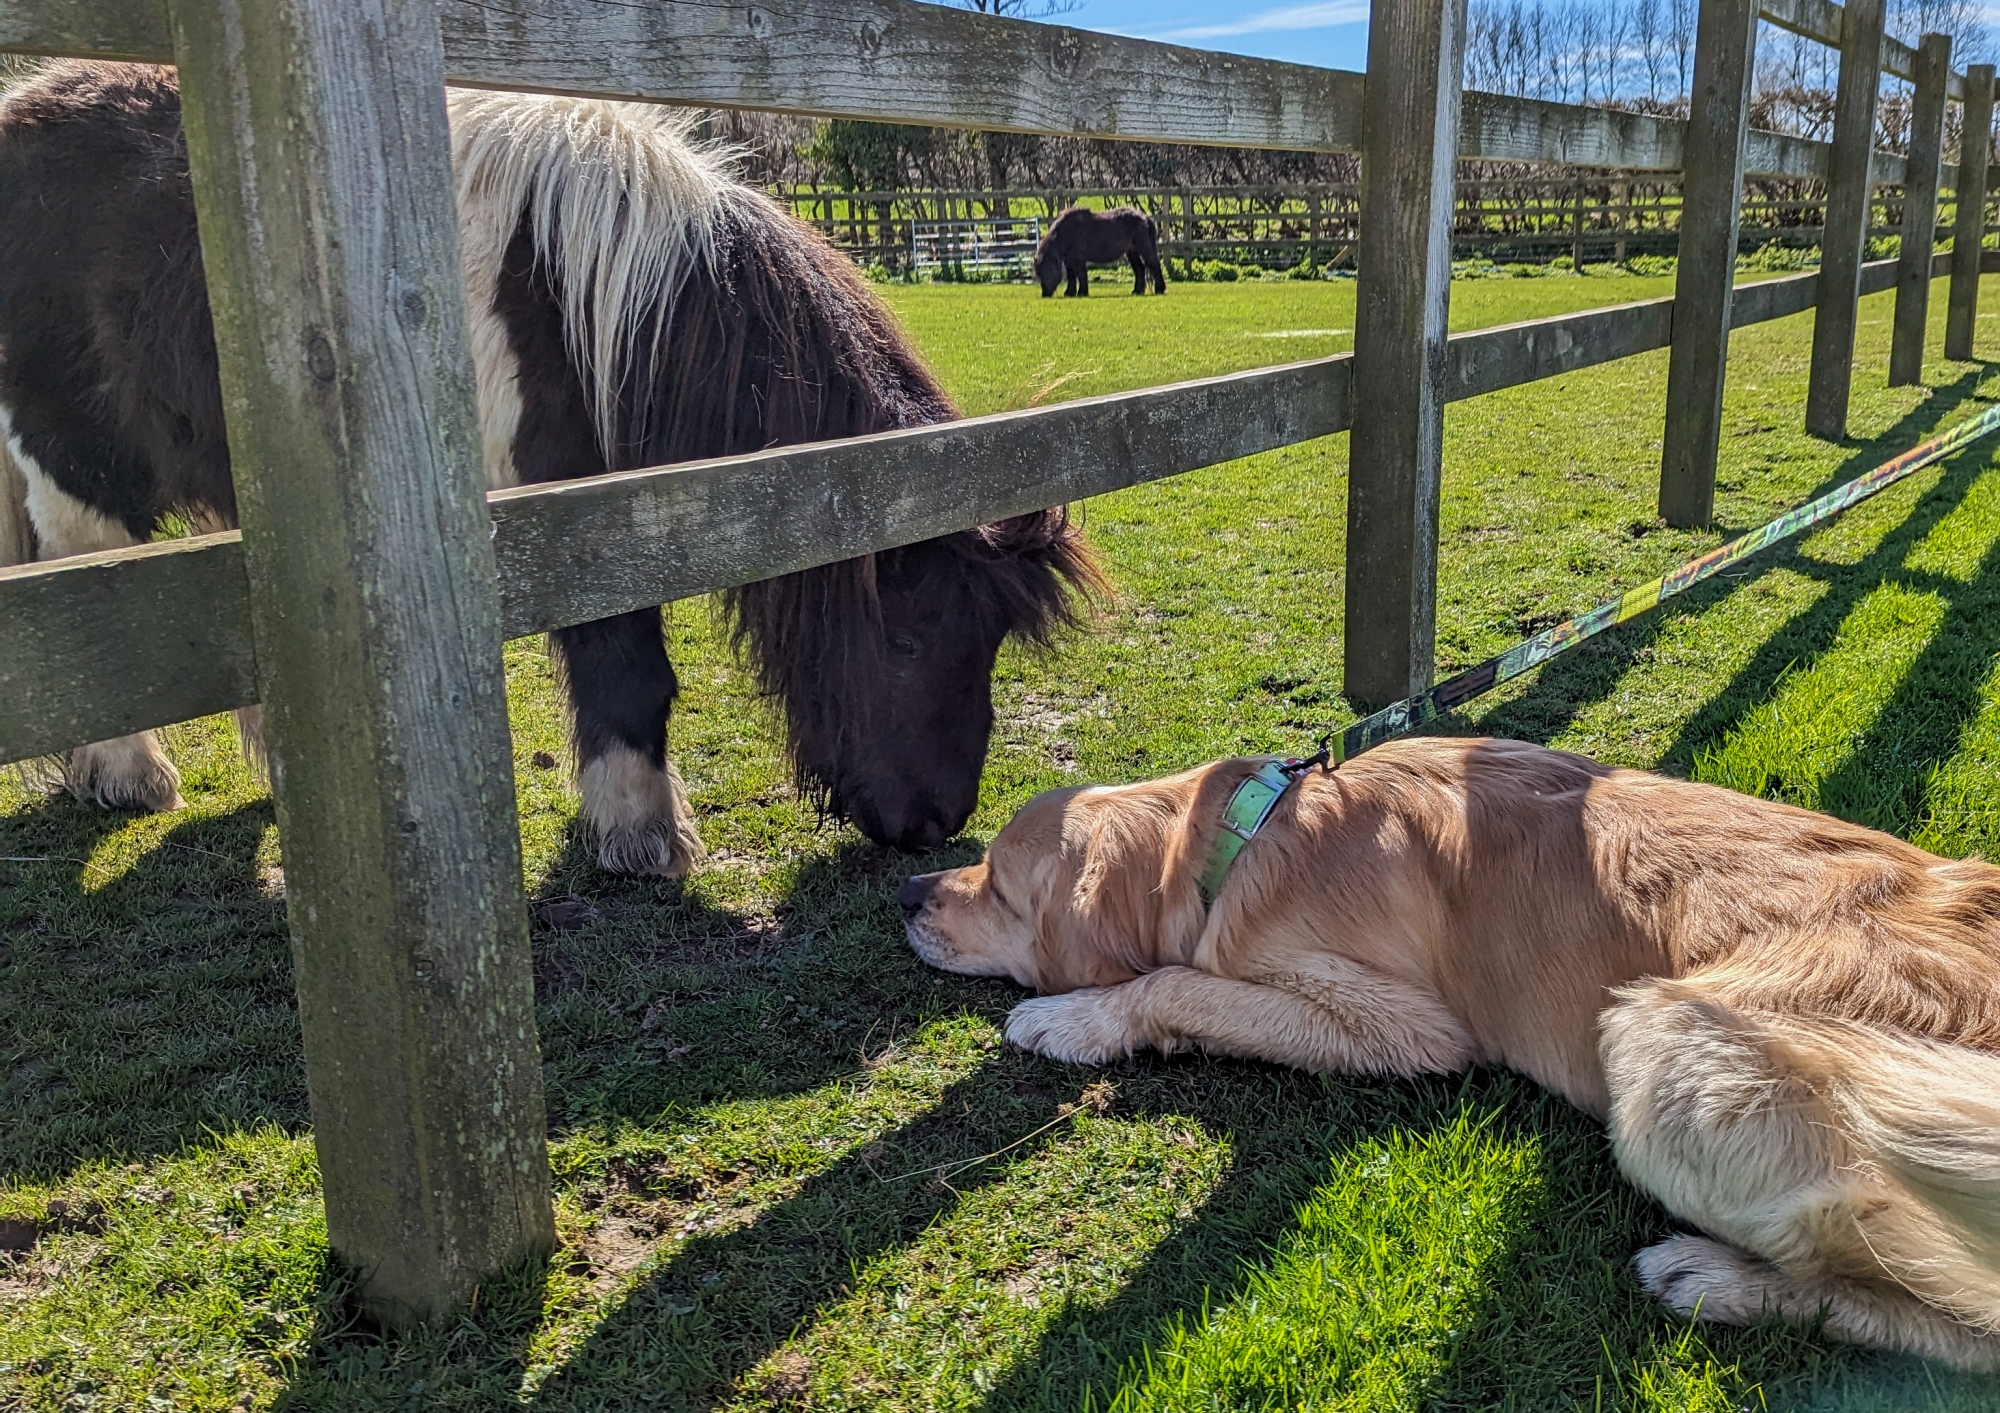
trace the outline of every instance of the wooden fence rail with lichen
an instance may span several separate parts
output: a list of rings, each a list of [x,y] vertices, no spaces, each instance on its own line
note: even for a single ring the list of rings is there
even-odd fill
[[[1844,369],[1857,297],[1898,281],[1894,264],[1860,265],[1873,185],[1910,183],[1903,232],[1936,228],[1935,192],[1959,182],[1950,165],[1874,151],[1871,91],[1883,66],[1975,108],[1991,90],[1880,37],[1881,0],[1704,0],[1694,74],[1742,76],[1759,15],[1842,49],[1843,107],[1830,144],[1750,130],[1740,101],[1696,122],[1461,92],[1465,0],[1414,0],[1371,8],[1369,55],[1388,81],[897,0],[653,0],[0,0],[0,51],[177,63],[245,532],[0,571],[0,759],[15,759],[253,699],[266,708],[315,1130],[334,1254],[359,1268],[363,1302],[394,1322],[434,1317],[469,1295],[484,1272],[549,1250],[553,1238],[498,640],[936,535],[1013,513],[1350,429],[1349,538],[1373,568],[1348,575],[1344,685],[1357,700],[1390,700],[1429,683],[1443,403],[1665,346],[1674,349],[1661,505],[1684,524],[1704,520],[1714,429],[1695,414],[1719,400],[1729,327],[1808,309]],[[444,83],[1095,138],[1361,154],[1363,353],[841,443],[482,495],[450,201]],[[1459,159],[1705,175],[1690,218],[1711,236],[1709,258],[1680,261],[1675,298],[1446,338],[1453,162]],[[1828,271],[1734,290],[1732,234],[1745,176],[1829,182]],[[1969,332],[1980,261],[1954,265],[1953,327]],[[1816,361],[1814,415],[1845,408]],[[1942,256],[1898,282],[1900,302],[1944,265]],[[1975,166],[1964,182],[1982,212],[1988,172]]]

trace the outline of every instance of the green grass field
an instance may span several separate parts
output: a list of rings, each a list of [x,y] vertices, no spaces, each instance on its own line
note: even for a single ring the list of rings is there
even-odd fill
[[[672,737],[715,862],[683,888],[605,878],[577,838],[564,773],[533,762],[564,747],[549,659],[538,641],[508,647],[528,889],[535,900],[585,899],[584,922],[533,936],[563,1252],[548,1266],[495,1278],[460,1319],[393,1341],[354,1324],[323,1241],[270,806],[218,721],[173,730],[190,808],[170,818],[106,816],[9,779],[0,796],[0,1210],[40,1223],[33,1248],[0,1258],[0,1407],[31,1409],[875,1408],[976,1410],[1629,1409],[1992,1410],[2000,1389],[1907,1362],[1863,1357],[1789,1329],[1691,1330],[1655,1310],[1627,1278],[1630,1253],[1668,1228],[1664,1214],[1616,1178],[1599,1128],[1504,1072],[1416,1083],[1327,1079],[1192,1056],[1079,1071],[1004,1050],[996,1027],[1018,991],[927,971],[904,946],[893,889],[909,871],[967,859],[1031,792],[1072,781],[1138,779],[1232,752],[1295,749],[1352,713],[1339,695],[1345,436],[1101,498],[1082,512],[1121,595],[1099,625],[1046,656],[1003,654],[993,755],[969,838],[927,859],[889,856],[816,819],[787,783],[770,727],[700,603],[677,606],[670,627],[686,690]],[[1483,703],[1466,726],[1796,800],[1962,855],[2000,846],[2000,478],[1990,441]],[[1666,355],[1653,354],[1451,408],[1443,515],[1440,670],[1468,663],[1718,541],[1653,519]],[[1020,287],[888,287],[885,292],[970,413],[1316,356],[1349,345],[1353,285],[1265,282],[1044,302]],[[1722,529],[1744,530],[2000,396],[2000,366],[1934,363],[1930,390],[1885,388],[1888,297],[1865,302],[1851,444],[1823,445],[1801,435],[1808,321],[1757,326],[1736,338],[1718,501]],[[1668,281],[1588,276],[1456,285],[1453,324],[1472,327],[1669,293]]]

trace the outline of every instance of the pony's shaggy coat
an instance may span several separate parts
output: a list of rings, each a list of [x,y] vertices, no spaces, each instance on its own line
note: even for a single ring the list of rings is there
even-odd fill
[[[692,116],[655,106],[466,91],[450,97],[461,249],[488,487],[558,480],[937,422],[957,414],[848,259],[728,172],[728,155],[691,141]],[[236,524],[217,372],[173,74],[160,68],[58,62],[0,100],[0,418],[12,465],[0,465],[0,553],[48,558],[138,543],[171,511],[216,529]],[[925,848],[957,830],[973,808],[990,728],[993,657],[1009,633],[1041,640],[1070,617],[1070,586],[1095,587],[1096,571],[1066,515],[1059,509],[741,588],[725,597],[737,638],[764,688],[781,702],[797,776],[822,804],[882,842]],[[675,876],[702,855],[679,778],[666,757],[666,723],[678,689],[654,609],[561,629],[551,637],[571,702],[583,816],[609,869]],[[151,732],[71,754],[71,787],[103,804],[166,808],[178,802],[174,772]]]
[[[1776,803],[1504,741],[1418,740],[1387,744],[1329,773],[1310,773],[1284,797],[1205,912],[1195,884],[1228,798],[1256,762],[1231,760],[1150,784],[1051,791],[1022,808],[979,865],[913,879],[903,894],[911,943],[926,960],[955,971],[1006,976],[1048,994],[1015,1007],[1008,1038],[1054,1059],[1100,1064],[1143,1048],[1208,1050],[1324,1071],[1413,1075],[1496,1063],[1520,1070],[1607,1123],[1624,1173],[1705,1235],[1673,1237],[1637,1257],[1640,1280],[1676,1311],[1739,1324],[1772,1312],[1860,1344],[1914,1352],[1970,1368],[2000,1368],[2000,867],[1939,859],[1886,835]]]

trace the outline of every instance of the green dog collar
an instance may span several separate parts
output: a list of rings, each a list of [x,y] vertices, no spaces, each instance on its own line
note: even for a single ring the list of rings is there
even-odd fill
[[[1311,762],[1299,762],[1271,756],[1236,788],[1226,806],[1199,884],[1204,907],[1212,906],[1240,852],[1262,827],[1281,798]]]

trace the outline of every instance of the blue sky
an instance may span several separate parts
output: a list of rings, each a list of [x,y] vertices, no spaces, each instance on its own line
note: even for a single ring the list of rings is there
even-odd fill
[[[1084,0],[1080,8],[1057,19],[1077,26],[1249,55],[1355,70],[1366,67],[1368,0],[1181,0]]]

